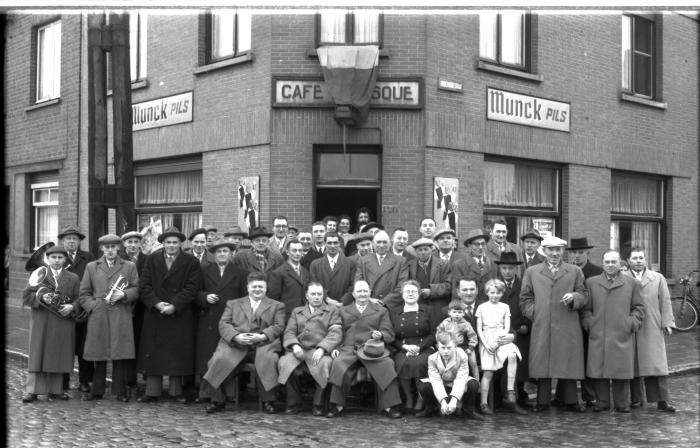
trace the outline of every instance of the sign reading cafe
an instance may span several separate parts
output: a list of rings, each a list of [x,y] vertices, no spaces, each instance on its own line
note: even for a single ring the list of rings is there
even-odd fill
[[[487,119],[549,129],[566,132],[570,132],[570,104],[495,89],[487,88]]]
[[[185,93],[135,104],[132,105],[132,117],[133,131],[148,129],[153,128],[188,122],[192,122],[192,108],[193,110],[192,91]]]

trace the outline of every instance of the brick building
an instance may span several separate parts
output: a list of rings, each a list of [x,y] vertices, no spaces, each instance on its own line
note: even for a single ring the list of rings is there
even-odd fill
[[[586,236],[595,247],[592,256],[597,260],[606,247],[645,246],[654,267],[670,277],[696,267],[700,248],[698,229],[698,15],[679,12],[540,13],[461,11],[412,15],[394,11],[277,12],[276,11],[132,11],[132,82],[135,203],[140,228],[154,219],[189,230],[203,223],[221,228],[249,223],[247,209],[253,209],[257,222],[270,226],[273,215],[285,214],[293,225],[303,225],[329,214],[349,213],[364,205],[389,229],[405,225],[414,240],[421,217],[436,216],[439,226],[454,225],[462,239],[470,229],[489,226],[495,219],[506,219],[513,242],[530,226],[566,239]],[[87,184],[87,15],[73,10],[64,14],[9,14],[6,29],[6,121],[5,184],[12,263],[11,288],[23,287],[24,262],[36,246],[54,237],[59,227],[75,222],[88,229]],[[320,62],[319,46],[346,47],[361,44],[378,45],[377,80],[366,121],[343,127]]]

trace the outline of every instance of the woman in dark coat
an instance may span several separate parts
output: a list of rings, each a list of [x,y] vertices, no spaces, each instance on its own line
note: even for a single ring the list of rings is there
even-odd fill
[[[399,379],[399,385],[405,397],[404,406],[407,411],[413,410],[417,411],[422,409],[423,405],[422,398],[417,397],[417,387],[414,388],[414,383],[427,376],[427,359],[434,352],[435,338],[434,334],[437,323],[429,305],[419,305],[418,300],[420,296],[420,286],[415,280],[410,280],[403,283],[401,290],[404,304],[392,309],[390,313],[396,337],[392,344],[396,350],[393,356],[395,366]]]

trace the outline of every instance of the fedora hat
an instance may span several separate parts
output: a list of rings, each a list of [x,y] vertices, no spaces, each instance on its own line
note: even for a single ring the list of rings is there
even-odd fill
[[[193,230],[189,235],[188,240],[191,241],[198,235],[200,234],[204,234],[206,237],[207,229],[203,227],[201,227]]]
[[[434,245],[434,241],[428,238],[422,237],[417,240],[410,245],[414,248],[417,248],[421,246],[426,246],[433,247]]]
[[[223,235],[224,237],[235,236],[240,236],[243,238],[247,238],[248,234],[248,233],[243,231],[240,227],[241,226],[234,226],[226,231]]]
[[[500,254],[500,259],[494,261],[495,264],[500,265],[504,264],[509,265],[519,265],[523,263],[522,261],[518,260],[515,252],[509,251],[505,251]]]
[[[73,234],[73,235],[77,235],[80,240],[84,240],[85,236],[80,230],[80,228],[74,225],[68,225],[58,234],[58,238],[59,240],[64,238],[65,236]]]
[[[273,234],[274,233],[268,231],[265,227],[256,227],[251,230],[249,234],[248,239],[252,241],[256,238],[261,237],[265,237],[270,238]]]
[[[589,245],[589,244],[586,237],[582,237],[584,238],[571,238],[570,243],[568,247],[568,250],[577,250],[590,249],[594,247],[595,246]]]
[[[179,238],[181,242],[185,241],[186,240],[186,236],[176,227],[171,227],[167,229],[163,232],[163,233],[158,236],[158,241],[159,243],[163,243],[164,239],[171,236],[175,236]]]
[[[356,354],[358,357],[364,360],[376,360],[384,358],[389,356],[389,350],[385,346],[384,342],[380,340],[370,339],[357,349]]]
[[[114,234],[107,234],[102,236],[98,239],[98,243],[99,245],[103,245],[112,244],[121,245],[122,241],[122,240],[118,235]]]
[[[490,235],[482,230],[483,229],[475,229],[470,231],[463,243],[464,245],[468,247],[471,242],[477,239],[483,238],[487,243],[490,239]]]
[[[231,242],[227,241],[223,239],[218,239],[218,240],[214,242],[214,244],[210,247],[207,249],[212,253],[214,253],[218,248],[223,247],[227,247],[231,249],[232,251],[236,249],[235,245]]]
[[[545,248],[548,247],[560,247],[560,246],[564,247],[568,244],[567,243],[566,241],[560,238],[553,236],[549,236],[545,238],[544,238],[541,244],[541,246]]]
[[[444,228],[436,232],[433,238],[435,241],[443,235],[448,234],[453,235],[451,236],[456,237],[456,232],[452,229],[448,228]]]
[[[207,233],[208,232],[214,232],[214,233],[218,232],[218,229],[216,227],[212,226],[203,226]]]
[[[528,238],[535,239],[539,240],[540,242],[544,239],[536,229],[529,229],[524,235],[520,237],[520,240],[523,241]]]
[[[141,240],[143,239],[143,235],[140,232],[136,231],[131,231],[126,233],[121,236],[122,241],[126,241],[128,239],[133,238],[137,238]]]

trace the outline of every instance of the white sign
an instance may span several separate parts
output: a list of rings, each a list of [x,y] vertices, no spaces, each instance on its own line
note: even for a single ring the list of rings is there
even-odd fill
[[[133,131],[141,130],[183,123],[192,121],[192,108],[193,110],[192,92],[189,92],[172,96],[135,104],[132,105],[132,117]]]
[[[561,131],[570,132],[570,104],[495,89],[487,88],[487,119]]]

